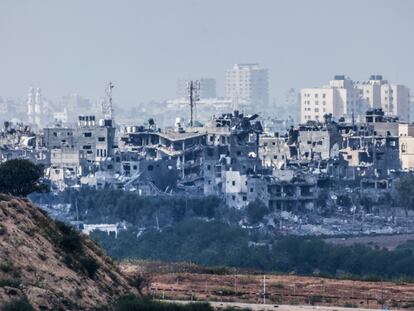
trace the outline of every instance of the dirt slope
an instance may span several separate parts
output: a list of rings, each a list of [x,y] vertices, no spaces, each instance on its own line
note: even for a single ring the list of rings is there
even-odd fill
[[[119,296],[132,291],[126,278],[96,244],[88,238],[75,232],[68,227],[53,221],[42,211],[28,200],[16,198],[0,194],[0,305],[11,300],[26,297],[37,310],[94,310],[100,308],[104,310]]]

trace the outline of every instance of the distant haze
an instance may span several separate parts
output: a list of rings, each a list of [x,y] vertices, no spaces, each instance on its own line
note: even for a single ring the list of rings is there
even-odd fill
[[[177,78],[192,76],[217,78],[218,94],[223,94],[224,74],[226,69],[239,62],[255,62],[270,70],[270,99],[284,100],[284,92],[291,87],[297,88],[323,85],[335,74],[345,74],[356,80],[367,79],[370,74],[381,74],[388,80],[414,87],[414,64],[413,60],[414,42],[414,1],[371,1],[367,0],[335,1],[296,0],[276,1],[207,0],[203,1],[179,0],[130,0],[70,0],[62,1],[50,0],[32,1],[0,0],[0,96],[25,97],[29,86],[41,87],[45,97],[55,98],[74,92],[86,97],[95,98],[104,94],[105,83],[111,79],[115,84],[114,96],[119,104],[132,105],[152,99],[160,100],[175,97]]]

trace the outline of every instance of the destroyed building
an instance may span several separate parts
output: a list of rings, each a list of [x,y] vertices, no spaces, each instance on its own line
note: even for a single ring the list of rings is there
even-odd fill
[[[139,126],[127,127],[120,137],[120,148],[121,152],[130,152],[135,153],[143,159],[154,162],[150,167],[159,166],[162,161],[167,161],[171,169],[178,171],[179,181],[182,185],[194,186],[202,182],[203,149],[206,144],[207,133],[193,129],[184,130],[180,122],[177,122],[175,128],[169,128],[162,131],[156,128],[154,121],[151,120],[150,127],[146,128]],[[163,179],[163,174],[158,177]]]
[[[254,120],[259,116],[245,116],[236,111],[232,114],[224,114],[219,117],[211,119],[204,127],[207,134],[207,145],[204,151],[203,175],[204,177],[204,194],[209,195],[216,195],[226,193],[226,183],[237,183],[230,177],[238,172],[239,176],[245,176],[253,173],[261,168],[261,163],[258,157],[259,135],[262,131],[260,122]]]
[[[315,207],[318,192],[317,191],[317,184],[316,177],[311,175],[299,174],[298,175],[286,178],[282,178],[274,176],[262,175],[254,176],[247,180],[247,201],[252,202],[256,200],[260,200],[272,211],[278,210],[281,211],[300,211],[304,209],[311,209]]]
[[[116,129],[112,124],[112,120],[101,119],[97,125],[95,116],[79,116],[77,127],[73,128],[58,126],[43,129],[41,136],[42,146],[50,151],[50,168],[48,171],[49,178],[63,188],[65,184],[75,184],[80,177],[95,173],[97,171],[102,170],[116,172],[117,160],[115,156],[118,147],[116,142],[115,133]]]

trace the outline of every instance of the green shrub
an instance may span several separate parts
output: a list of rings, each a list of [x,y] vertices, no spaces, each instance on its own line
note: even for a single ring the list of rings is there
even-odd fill
[[[18,300],[13,300],[1,306],[0,309],[2,311],[36,311],[26,299],[20,299]]]
[[[30,161],[26,159],[13,159],[0,164],[0,192],[16,196],[26,196],[31,193],[37,191],[42,192],[47,191],[46,185],[41,183],[40,179],[43,175],[43,168],[34,164]]]
[[[213,311],[213,308],[209,304],[205,303],[193,303],[184,305],[158,302],[150,299],[146,297],[143,298],[131,295],[120,297],[115,306],[115,311]]]
[[[5,273],[8,273],[13,271],[14,269],[14,267],[12,263],[8,261],[3,261],[5,262],[0,263],[0,270]]]
[[[345,308],[356,308],[358,307],[357,304],[349,302],[346,302],[344,305]]]
[[[318,295],[313,295],[315,296],[310,296],[309,299],[309,303],[312,305],[316,304],[314,303],[319,303],[323,301],[322,297]]]
[[[81,257],[79,260],[81,267],[88,275],[90,278],[94,277],[96,273],[99,268],[99,264],[98,263],[95,259],[88,257]]]
[[[3,235],[7,233],[7,232],[6,228],[2,225],[0,223],[0,235]]]
[[[16,279],[0,279],[0,288],[8,286],[9,287],[15,287],[15,288],[19,286],[21,282],[20,280]]]
[[[74,254],[83,252],[82,251],[82,240],[80,234],[72,227],[62,222],[56,222],[57,225],[61,233],[61,235],[58,239],[58,246],[65,252]]]

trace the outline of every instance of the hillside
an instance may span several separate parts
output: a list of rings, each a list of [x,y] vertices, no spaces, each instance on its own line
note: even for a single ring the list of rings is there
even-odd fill
[[[118,297],[131,291],[126,278],[113,263],[93,241],[86,237],[79,234],[71,228],[61,223],[53,221],[42,211],[28,200],[4,195],[0,195],[0,304],[16,299],[26,299],[38,310],[92,310],[112,304]]]

